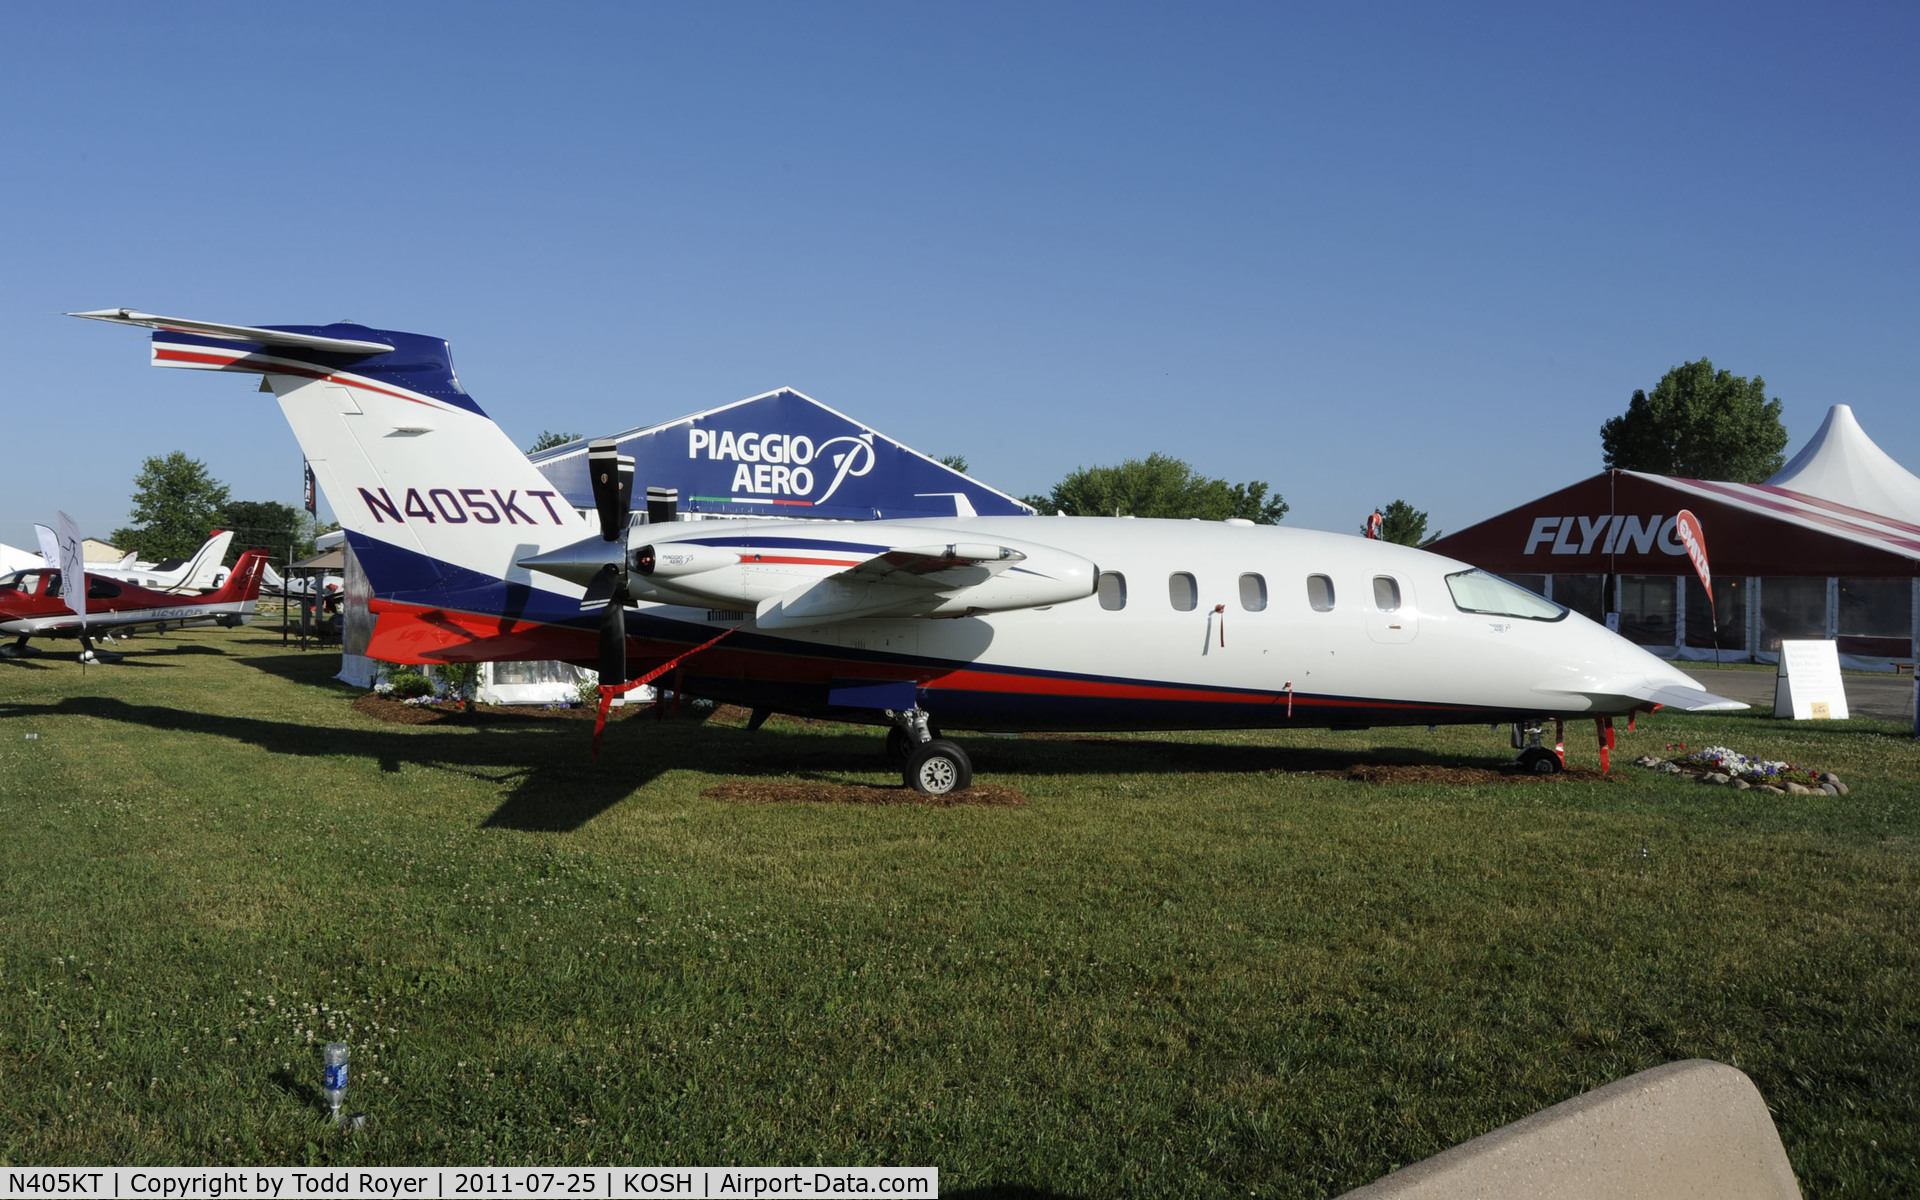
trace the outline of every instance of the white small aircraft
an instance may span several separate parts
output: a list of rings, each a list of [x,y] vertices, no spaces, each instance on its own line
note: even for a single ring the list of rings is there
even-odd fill
[[[226,577],[228,570],[223,561],[234,535],[232,531],[214,530],[211,536],[190,559],[171,558],[153,562],[136,561],[137,555],[130,553],[113,565],[92,565],[88,571],[89,575],[135,584],[152,591],[175,593],[195,593],[217,589]]]
[[[632,464],[609,441],[591,450],[598,522],[581,517],[464,391],[442,339],[353,325],[254,327],[175,319],[115,308],[75,316],[153,328],[153,365],[264,375],[343,526],[374,592],[371,656],[402,663],[561,659],[600,667],[603,683],[633,678],[630,666],[678,668],[685,691],[755,709],[887,724],[909,786],[936,793],[968,786],[972,762],[934,723],[989,731],[1329,727],[1510,722],[1526,768],[1551,773],[1563,761],[1539,741],[1544,723],[1591,718],[1607,747],[1614,718],[1665,706],[1691,711],[1743,709],[1608,630],[1509,582],[1437,554],[1350,536],[1250,524],[1094,518],[988,517],[857,522],[632,522]]]

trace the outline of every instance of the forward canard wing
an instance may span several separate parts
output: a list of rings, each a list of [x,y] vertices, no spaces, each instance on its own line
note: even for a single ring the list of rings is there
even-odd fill
[[[1561,696],[1579,696],[1585,698],[1595,711],[1624,711],[1637,708],[1659,707],[1681,712],[1727,712],[1744,710],[1751,707],[1745,703],[1712,693],[1702,687],[1655,681],[1642,676],[1628,679],[1606,680],[1575,688],[1559,687],[1539,687],[1536,691]]]

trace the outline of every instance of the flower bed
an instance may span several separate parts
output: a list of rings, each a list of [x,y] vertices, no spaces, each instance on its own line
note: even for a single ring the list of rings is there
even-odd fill
[[[1848,795],[1848,788],[1835,775],[1781,761],[1755,758],[1722,746],[1713,746],[1690,752],[1681,742],[1678,758],[1664,759],[1649,755],[1636,759],[1635,765],[1670,774],[1688,774],[1705,783],[1775,794],[1804,794],[1821,793],[1838,796]],[[1676,749],[1675,745],[1667,744],[1669,754]]]

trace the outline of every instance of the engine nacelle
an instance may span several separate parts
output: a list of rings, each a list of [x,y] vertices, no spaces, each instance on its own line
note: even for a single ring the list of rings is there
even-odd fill
[[[631,568],[647,578],[674,579],[738,565],[740,558],[739,553],[715,547],[681,542],[647,544],[632,553]]]

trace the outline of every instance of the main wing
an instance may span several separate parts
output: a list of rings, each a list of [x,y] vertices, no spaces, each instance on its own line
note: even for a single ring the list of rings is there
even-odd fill
[[[925,537],[950,532],[874,521],[852,528],[840,523],[820,532],[791,528],[705,533],[681,526],[669,529],[680,536],[646,545],[632,553],[627,588],[634,598],[672,604],[702,605],[753,613],[759,628],[775,629],[874,617],[954,616],[1065,603],[1093,594],[1099,569],[1090,561],[1055,548],[1027,542],[924,542]],[[610,544],[595,538],[543,555],[519,560],[519,565],[579,582],[589,580],[605,569]],[[889,538],[911,535],[911,543],[887,545]]]
[[[756,604],[756,625],[768,629],[880,616],[961,615],[967,611],[995,610],[1081,597],[1092,590],[1084,584],[1068,585],[1072,594],[1042,601],[1026,598],[1027,589],[988,589],[984,587],[1029,556],[1008,546],[954,543],[893,549],[821,579],[803,583],[778,596],[767,597]],[[1012,602],[1015,590],[1023,593],[1019,602]]]

